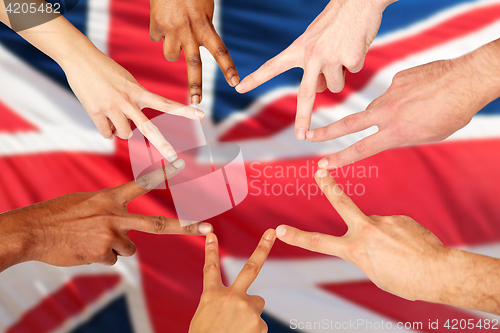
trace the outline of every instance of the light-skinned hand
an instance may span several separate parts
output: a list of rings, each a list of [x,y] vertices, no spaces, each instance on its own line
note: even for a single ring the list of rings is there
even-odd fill
[[[203,293],[197,310],[190,325],[189,333],[206,333],[210,332],[227,333],[264,333],[268,330],[267,325],[261,317],[266,302],[259,296],[247,294],[247,290],[257,277],[275,241],[276,235],[274,229],[270,229],[265,232],[256,249],[243,268],[231,286],[225,287],[222,282],[217,237],[211,233],[207,235],[206,240]]]
[[[257,70],[243,79],[236,89],[240,93],[248,92],[276,76],[296,66],[305,69],[298,93],[296,118],[295,123],[295,136],[300,140],[306,140],[306,132],[310,129],[311,116],[314,104],[316,92],[322,92],[327,88],[332,92],[337,93],[343,90],[346,70],[355,73],[359,72],[363,67],[365,56],[379,29],[384,9],[394,1],[378,0],[369,1],[357,0],[339,0],[330,2],[326,7],[309,26],[306,31],[287,48],[275,57],[268,61]]]
[[[419,300],[445,304],[493,313],[500,314],[500,287],[498,283],[500,276],[500,259],[494,258],[447,247],[430,231],[408,216],[366,216],[342,190],[326,169],[319,169],[316,174],[316,181],[331,204],[349,227],[345,235],[339,237],[313,232],[307,232],[289,226],[281,225],[276,229],[277,237],[285,243],[316,252],[339,257],[357,266],[381,289],[408,300]]]
[[[320,168],[316,174],[316,181],[333,207],[348,226],[348,231],[343,237],[337,237],[319,233],[307,232],[288,226],[281,225],[277,229],[277,237],[285,243],[312,251],[340,257],[359,267],[379,288],[404,298],[412,300],[427,299],[441,287],[443,269],[450,257],[450,252],[434,234],[407,216],[366,216],[341,189],[327,170]]]
[[[438,61],[405,70],[396,74],[391,85],[385,93],[370,104],[365,111],[355,113],[326,126],[309,131],[306,136],[310,142],[319,142],[331,140],[375,126],[379,127],[378,131],[343,150],[320,160],[318,164],[320,168],[334,169],[363,159],[393,147],[442,141],[469,123],[474,115],[490,102],[500,96],[500,71],[498,64],[498,54],[500,54],[500,39],[469,54],[455,59]]]
[[[141,110],[145,108],[149,108],[168,113],[192,119],[201,119],[205,115],[201,110],[181,104],[150,92],[140,85],[129,72],[110,58],[95,48],[91,48],[90,54],[86,54],[79,62],[74,60],[60,63],[66,74],[69,83],[73,91],[92,119],[103,137],[111,139],[116,135],[122,139],[130,139],[132,131],[129,121],[133,122],[147,139],[156,147],[163,157],[170,162],[174,161],[177,157],[174,147],[166,140],[158,129]]]

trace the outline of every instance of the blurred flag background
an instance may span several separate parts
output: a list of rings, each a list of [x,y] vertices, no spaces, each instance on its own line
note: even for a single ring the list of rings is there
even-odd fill
[[[139,252],[132,258],[121,258],[114,267],[98,266],[62,268],[31,262],[15,266],[0,274],[0,331],[12,333],[83,332],[186,332],[201,295],[204,237],[160,236],[130,232]],[[372,129],[329,142],[313,144],[296,140],[293,134],[296,97],[302,73],[298,68],[283,74],[248,94],[240,95],[227,85],[213,58],[203,50],[204,100],[200,107],[208,114],[202,122],[208,140],[233,141],[242,148],[249,184],[249,195],[239,206],[210,220],[220,238],[223,278],[230,284],[266,229],[284,223],[308,230],[340,235],[346,231],[346,226],[320,192],[312,179],[319,158],[340,150],[367,135]],[[71,91],[60,68],[5,26],[0,26],[0,212],[13,209],[72,192],[95,191],[133,180],[126,140],[103,140]],[[392,149],[334,172],[338,181],[367,215],[409,215],[435,233],[447,245],[500,257],[500,101],[495,101],[482,110],[468,126],[442,143]],[[441,325],[448,319],[493,319],[498,317],[451,307],[403,300],[379,290],[355,267],[341,260],[290,247],[278,241],[257,281],[249,291],[267,299],[263,316],[272,332],[325,331],[316,329],[291,330],[291,322],[313,322],[325,319],[341,323],[350,321],[410,323],[414,331],[430,331],[428,321],[440,320],[440,328],[432,332],[449,331]],[[317,96],[312,127],[323,126],[364,108],[387,89],[397,71],[435,60],[456,57],[500,37],[500,1],[402,0],[386,8],[380,31],[359,74],[347,74],[345,90],[339,94],[325,92]],[[184,58],[170,64],[163,57],[161,44],[149,40],[149,0],[82,0],[65,16],[101,49],[133,74],[148,90],[187,104],[187,78]],[[242,78],[288,46],[326,6],[326,0],[224,0],[216,1],[215,25],[230,52]],[[151,192],[129,204],[132,212],[156,215],[176,216],[169,191]],[[375,330],[364,327],[342,331],[370,332]],[[148,110],[150,118],[159,114]]]

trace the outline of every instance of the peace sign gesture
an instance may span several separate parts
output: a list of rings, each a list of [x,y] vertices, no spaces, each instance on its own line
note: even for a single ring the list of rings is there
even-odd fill
[[[455,272],[450,268],[454,261],[450,257],[450,252],[433,233],[409,217],[400,215],[392,216],[366,216],[357,206],[343,191],[326,169],[319,169],[316,174],[316,181],[330,203],[347,225],[348,229],[347,233],[341,237],[313,232],[306,232],[290,226],[280,225],[276,230],[277,236],[282,242],[316,252],[339,257],[357,266],[381,289],[407,299],[437,302],[442,302],[436,290],[447,281],[443,276],[449,272]]]
[[[228,287],[224,286],[221,276],[218,246],[217,238],[213,233],[207,234],[206,241],[204,275],[204,287],[199,306],[192,320],[189,333],[205,332],[252,332],[264,333],[268,330],[267,325],[260,316],[263,311],[265,304],[264,299],[259,296],[246,294],[248,289],[257,277],[274,243],[276,237],[274,229],[270,229],[265,232],[256,249],[241,271],[232,285]]]

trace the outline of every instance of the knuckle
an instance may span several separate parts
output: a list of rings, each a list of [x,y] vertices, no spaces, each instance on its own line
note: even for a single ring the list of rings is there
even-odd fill
[[[225,74],[228,74],[236,70],[235,67],[231,66],[227,68],[226,68],[225,72],[227,73]]]
[[[113,133],[111,129],[110,128],[106,128],[104,129],[99,129],[100,134],[105,138],[107,138],[111,137]]]
[[[367,153],[368,152],[368,148],[366,144],[364,142],[360,141],[359,141],[354,144],[354,148],[355,152],[359,155],[363,155]]]
[[[343,65],[350,71],[353,71],[358,69],[362,64],[363,60],[363,55],[361,52],[357,52],[350,57],[347,60],[343,61]]]
[[[356,242],[352,242],[347,246],[347,250],[346,252],[348,256],[354,264],[355,263],[360,261],[365,257],[366,253],[366,249],[363,246]]]
[[[158,132],[158,128],[150,121],[149,121],[144,124],[143,125],[142,127],[145,134],[152,134],[156,132]]]
[[[200,55],[196,54],[194,55],[189,56],[188,61],[188,65],[193,67],[197,67],[202,64],[201,60]]]
[[[149,188],[151,183],[151,179],[150,179],[149,175],[144,175],[137,179],[136,182],[137,186],[138,186],[142,188]]]
[[[236,302],[236,308],[240,310],[244,310],[249,308],[250,306],[248,302],[244,299],[240,298],[238,298]],[[231,297],[237,297],[236,295],[232,295]]]
[[[137,249],[135,244],[131,242],[130,242],[127,247],[127,254],[125,255],[129,256],[133,256],[136,253]]]
[[[187,234],[199,234],[198,229],[198,225],[196,224],[189,224],[191,225],[187,225],[185,228]]]
[[[256,262],[252,261],[249,261],[244,265],[243,269],[244,271],[254,273],[258,273],[260,269],[260,267]]]
[[[159,151],[168,151],[173,149],[172,145],[167,142],[163,142],[165,143],[160,144],[158,148]]]
[[[341,121],[341,123],[346,130],[349,130],[355,127],[355,126],[358,121],[359,117],[357,114],[353,114],[343,118]]]
[[[193,89],[197,90],[202,88],[202,84],[198,83],[192,83],[188,86],[192,89]]]
[[[309,240],[309,244],[310,248],[314,249],[319,248],[319,247],[321,244],[321,235],[318,233],[314,233],[310,236]]]
[[[92,116],[96,116],[101,114],[102,112],[102,110],[98,107],[89,107],[88,110],[89,115]]]
[[[165,231],[167,222],[165,218],[162,216],[155,216],[153,220],[153,226],[155,233],[162,233]]]
[[[340,206],[348,206],[350,204],[350,200],[347,196],[343,195],[339,197],[338,196],[337,203]]]
[[[105,247],[101,247],[103,248],[98,249],[94,257],[94,261],[97,262],[101,263],[105,263],[109,261],[109,248]]]
[[[266,61],[263,66],[263,68],[267,71],[272,72],[274,71],[276,67],[276,63],[274,59],[273,59]]]
[[[223,57],[228,55],[230,53],[225,45],[219,45],[216,49],[216,55],[220,57]]]
[[[260,296],[256,296],[259,303],[261,303],[258,305],[262,308],[264,308],[266,303],[264,299],[265,298],[263,298]]]
[[[316,91],[307,87],[301,86],[299,89],[298,97],[302,99],[312,99],[315,95]]]
[[[203,270],[205,274],[210,272],[215,271],[219,269],[219,265],[214,261],[210,261],[205,263]]]

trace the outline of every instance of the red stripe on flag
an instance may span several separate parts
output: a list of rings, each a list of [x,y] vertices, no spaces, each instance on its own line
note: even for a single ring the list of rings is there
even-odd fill
[[[58,327],[68,319],[82,311],[86,307],[107,291],[116,286],[120,280],[120,275],[111,275],[87,276],[76,277],[56,292],[45,298],[36,306],[27,312],[17,323],[7,330],[7,333],[43,333],[50,332]]]
[[[316,96],[315,108],[338,105],[354,92],[362,88],[383,68],[412,54],[424,51],[483,28],[500,18],[500,5],[496,4],[490,6],[473,10],[457,16],[419,34],[378,47],[373,47],[367,55],[363,71],[357,74],[355,80],[348,80],[352,73],[347,73],[346,85],[343,91],[337,95],[327,91]],[[231,141],[267,137],[290,126],[295,118],[296,102],[297,94],[292,94],[281,97],[269,104],[256,115],[237,124],[220,137],[219,141]]]
[[[20,132],[35,131],[38,129],[34,125],[28,122],[0,101],[0,112],[2,120],[0,123],[0,132],[4,132],[11,133]]]

